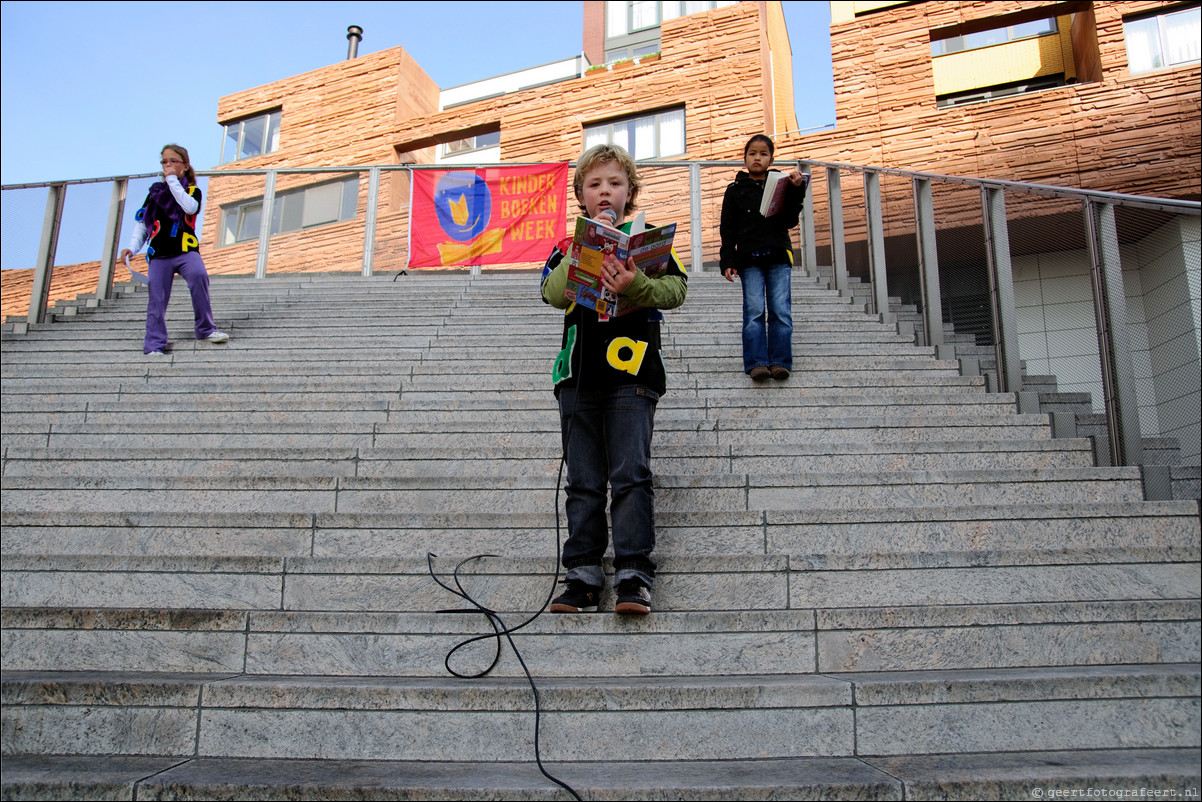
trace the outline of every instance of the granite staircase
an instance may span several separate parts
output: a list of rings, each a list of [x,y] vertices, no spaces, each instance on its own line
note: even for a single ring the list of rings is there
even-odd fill
[[[490,638],[453,648],[494,628],[430,576],[459,582],[508,626],[523,624],[555,593],[560,436],[548,375],[559,345],[560,314],[538,302],[534,274],[213,277],[214,307],[228,345],[192,342],[187,292],[179,285],[168,316],[176,347],[166,358],[140,355],[145,293],[126,287],[116,300],[57,306],[55,322],[3,337],[2,791],[4,799],[569,799],[535,764],[535,697],[508,642]],[[1088,440],[1051,438],[1048,415],[1018,415],[1015,401],[866,315],[863,304],[799,273],[794,282],[796,372],[787,382],[754,386],[740,370],[740,291],[714,274],[691,275],[689,299],[663,329],[671,385],[656,414],[658,577],[652,616],[540,615],[512,636],[539,689],[538,749],[546,769],[586,799],[1010,799],[1080,788],[1197,790],[1200,776],[1199,514],[1197,502],[1145,502],[1136,469],[1095,467]]]

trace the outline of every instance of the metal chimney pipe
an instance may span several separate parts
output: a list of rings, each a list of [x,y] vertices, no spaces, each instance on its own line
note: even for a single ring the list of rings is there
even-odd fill
[[[353,25],[348,27],[347,39],[349,40],[347,60],[351,60],[357,56],[357,50],[359,41],[361,41],[363,32],[362,28],[358,26]]]

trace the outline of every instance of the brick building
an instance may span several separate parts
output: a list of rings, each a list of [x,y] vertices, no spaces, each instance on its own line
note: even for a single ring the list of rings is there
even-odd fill
[[[394,48],[221,98],[217,118],[226,128],[225,169],[331,165],[525,162],[570,161],[595,141],[621,141],[640,160],[732,159],[748,134],[765,130],[775,134],[796,130],[789,43],[780,2],[688,3],[705,9],[680,17],[681,3],[585,3],[582,56],[441,92],[402,48]],[[275,192],[300,198],[290,226],[287,197],[270,242],[269,271],[358,268],[367,182],[354,176],[280,174]],[[206,264],[211,272],[246,272],[254,263],[263,177],[211,178],[204,224],[207,237]],[[405,172],[387,172],[382,175],[375,245],[375,269],[401,269],[406,256],[408,183]],[[652,168],[645,172],[644,198],[653,199],[659,217],[675,219],[689,201],[679,189],[688,172]],[[724,186],[733,172],[713,177]],[[684,225],[677,245],[692,235]]]
[[[442,91],[401,47],[357,58],[220,99],[217,118],[227,130],[222,169],[343,165],[568,161],[597,140],[623,141],[641,161],[738,159],[746,137],[762,130],[776,135],[779,155],[1177,198],[1199,198],[1199,66],[1197,48],[1180,45],[1182,26],[1196,33],[1197,5],[1163,2],[833,2],[831,36],[837,123],[834,129],[804,135],[796,132],[789,39],[780,2],[641,3],[584,1],[582,56]],[[279,174],[268,270],[355,269],[361,253],[367,174]],[[205,210],[206,258],[212,272],[246,272],[254,262],[263,177],[213,178]],[[405,172],[385,172],[381,181],[375,265],[387,271],[405,265],[408,187]],[[649,168],[645,200],[659,218],[682,220],[681,253],[691,238],[680,170]],[[728,168],[703,175],[705,263],[716,255],[712,237],[721,191],[733,171]],[[1158,26],[1176,32],[1178,53],[1150,53],[1139,41]],[[864,255],[853,196],[849,203],[850,270],[862,274]],[[900,294],[907,295],[907,258],[895,259]],[[909,200],[886,189],[886,200],[904,208]],[[815,200],[820,216],[825,202],[818,185]]]

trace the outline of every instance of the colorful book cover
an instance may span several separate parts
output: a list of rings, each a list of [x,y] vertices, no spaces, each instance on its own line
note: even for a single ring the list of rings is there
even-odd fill
[[[600,315],[612,317],[624,315],[641,307],[603,288],[601,276],[603,259],[607,253],[614,253],[619,260],[633,258],[637,267],[649,277],[657,277],[669,270],[672,260],[672,246],[676,229],[676,223],[643,231],[640,219],[632,227],[632,234],[585,217],[578,217],[569,256],[568,282],[565,295],[570,300],[597,311]]]

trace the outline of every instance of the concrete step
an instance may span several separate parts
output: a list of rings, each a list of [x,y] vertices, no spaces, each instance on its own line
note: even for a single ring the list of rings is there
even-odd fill
[[[1196,562],[1200,555],[1197,504],[1192,502],[1146,502],[1126,504],[1077,504],[783,511],[723,512],[664,511],[656,516],[658,546],[675,555],[789,555],[797,570],[886,568],[1080,564],[1091,560],[1129,562],[1153,560]],[[557,518],[551,509],[530,514],[462,513],[357,513],[179,512],[11,511],[0,512],[4,533],[2,555],[231,556],[260,557],[354,557],[394,559],[436,553],[449,560],[486,552],[513,557],[544,557],[555,552]]]
[[[1196,663],[1202,610],[1197,600],[1097,601],[772,610],[661,612],[637,619],[605,613],[538,616],[522,628],[522,656],[544,676],[581,677],[613,676],[799,674],[1090,665]],[[55,607],[3,609],[3,670],[244,672],[255,675],[444,677],[444,656],[465,640],[471,646],[455,653],[454,670],[471,675],[493,665],[495,648],[476,637],[494,633],[480,613],[333,612]],[[493,669],[494,676],[519,677],[524,673],[517,659],[503,650]],[[463,602],[447,592],[447,609],[464,609]],[[505,624],[516,627],[529,617],[515,612]]]
[[[3,461],[3,476],[107,476],[118,475],[267,477],[352,476],[372,477],[556,475],[563,451],[549,444],[541,447],[422,449],[354,448],[343,449],[199,448],[58,448],[6,449]],[[890,470],[950,470],[1027,469],[1092,466],[1089,444],[1083,440],[1016,441],[865,444],[833,444],[829,447],[662,447],[651,456],[654,471],[666,474],[735,474],[880,472]]]
[[[603,756],[614,761],[753,761],[789,758],[880,758],[1037,750],[1165,749],[1175,742],[1197,746],[1199,676],[1196,666],[1130,666],[783,676],[593,678],[585,687],[571,678],[537,677],[542,710],[542,757],[552,761],[584,761]],[[6,717],[14,724],[19,753],[51,756],[86,742],[93,755],[170,755],[175,757],[337,760],[435,760],[466,762],[485,754],[502,763],[528,761],[534,748],[530,688],[525,679],[483,677],[469,682],[452,678],[236,676],[209,673],[7,672],[4,679]],[[677,700],[673,710],[662,710],[658,701],[668,694]],[[1056,720],[1061,726],[1031,729],[1031,721]],[[972,727],[973,720],[988,719],[990,727]],[[645,741],[652,732],[657,733],[654,750]]]
[[[655,763],[594,760],[544,764],[548,772],[587,799],[636,800],[687,799],[724,801],[766,798],[895,799],[1019,799],[1034,787],[1050,795],[1088,788],[1123,790],[1160,789],[1182,798],[1199,785],[1198,763],[1202,750],[1187,748],[967,753],[963,754],[890,758],[790,758],[767,760],[660,761]],[[529,754],[525,762],[470,761],[464,762],[385,760],[293,760],[134,756],[7,756],[2,790],[6,798],[164,798],[170,795],[201,799],[327,798],[341,793],[360,799],[487,800],[557,800],[567,793],[541,773]]]
[[[810,566],[803,556],[680,555],[670,542],[663,547],[664,567],[657,575],[655,605],[657,612],[814,609],[833,610],[861,607],[1016,604],[1188,599],[1200,580],[1198,564],[1168,562],[1161,555],[1147,554],[1145,562],[1124,562],[1125,550],[1096,549],[1086,564],[947,566],[934,559],[902,567]],[[113,555],[63,556],[7,554],[4,558],[2,599],[5,608],[120,608],[372,613],[438,612],[451,601],[432,579],[426,555],[395,559],[320,557],[165,557]],[[493,557],[471,560],[458,574],[478,602],[496,611],[537,611],[555,592],[555,559]],[[434,569],[449,573],[461,558],[446,556],[435,561]],[[602,599],[603,610],[612,608],[613,596],[608,590]],[[1032,560],[1041,556],[1032,548],[1026,556]]]
[[[68,507],[112,512],[130,509],[169,512],[201,508],[216,512],[257,511],[350,512],[465,512],[530,513],[553,508],[560,494],[553,476],[545,474],[525,476],[327,477],[197,477],[117,476],[67,477],[5,476],[2,485],[8,511],[48,511]],[[655,479],[656,507],[661,510],[731,511],[889,508],[903,506],[1005,505],[1143,501],[1142,482],[1137,468],[1066,468],[1050,470],[990,471],[894,471],[879,473],[795,475],[712,474],[692,475],[658,474]]]
[[[558,423],[550,416],[540,422],[503,430],[500,424],[464,422],[452,427],[433,424],[376,422],[366,411],[360,420],[341,423],[208,423],[202,420],[148,429],[144,424],[98,425],[44,421],[0,425],[0,440],[5,448],[138,448],[153,447],[214,448],[244,447],[315,448],[475,448],[544,447],[561,442]],[[654,441],[657,446],[727,447],[828,444],[1013,440],[1018,438],[1051,439],[1050,427],[1043,416],[933,416],[900,416],[887,421],[875,416],[858,416],[824,420],[806,419],[786,429],[774,428],[771,421],[753,419],[721,421],[665,420],[657,423]]]
[[[22,387],[6,396],[5,414],[10,423],[17,420],[36,421],[39,413],[49,417],[67,412],[85,416],[116,415],[223,413],[256,413],[266,410],[282,412],[388,410],[394,415],[452,422],[467,417],[480,421],[515,416],[531,418],[557,414],[558,408],[551,392],[536,398],[510,399],[506,404],[492,399],[448,399],[439,403],[410,398],[389,382],[381,383],[378,389],[336,389],[329,386],[307,386],[307,380],[278,381],[273,388],[251,392],[207,391],[191,386],[153,387],[131,382],[112,385],[108,392],[22,392]],[[761,403],[748,406],[746,392],[732,388],[729,392],[708,391],[705,395],[667,394],[657,406],[657,419],[676,418],[721,419],[769,418],[785,422],[813,414],[884,415],[888,413],[1013,415],[1015,401],[1005,395],[948,390],[933,401],[912,390],[875,389],[852,393],[837,388],[823,389],[792,388],[797,392],[763,394]]]
[[[467,417],[475,425],[496,424],[507,430],[524,424],[536,429],[558,413],[548,402],[553,399],[533,399],[529,409],[455,411],[410,410],[406,393],[360,394],[358,400],[342,400],[335,394],[317,392],[310,396],[287,393],[266,394],[180,393],[180,405],[165,407],[162,394],[127,394],[130,401],[92,400],[83,403],[71,398],[28,398],[5,409],[7,424],[48,422],[62,424],[85,424],[125,427],[153,422],[158,426],[192,426],[198,429],[216,425],[250,425],[284,423],[296,425],[368,422],[403,425],[411,421],[424,427],[439,425],[455,428]],[[851,415],[886,421],[898,419],[913,421],[921,416],[947,416],[950,422],[956,418],[1009,417],[1013,410],[1002,404],[971,403],[934,405],[885,403],[880,399],[864,399],[858,404],[806,404],[793,407],[757,407],[733,413],[703,410],[695,397],[693,406],[667,405],[656,413],[656,422],[678,421],[695,423],[737,421],[749,428],[751,420],[788,427],[801,417],[809,428],[824,420],[836,425]]]
[[[1133,562],[1147,559],[1196,560],[1199,554],[1196,505],[1184,501],[1135,504],[1091,504],[819,510],[739,513],[666,511],[656,517],[660,546],[683,555],[741,554],[746,555],[791,554],[811,567],[906,567],[912,565],[954,566],[1079,563],[1105,554]],[[464,557],[484,551],[512,556],[544,556],[551,552],[557,536],[553,511],[524,514],[468,513],[345,513],[75,512],[20,512],[4,510],[4,554],[56,554],[300,556],[403,557],[435,552],[447,557]]]

